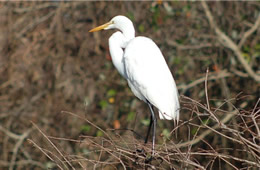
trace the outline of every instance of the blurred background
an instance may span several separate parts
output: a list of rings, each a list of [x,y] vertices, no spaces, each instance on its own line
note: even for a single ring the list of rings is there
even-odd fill
[[[176,130],[172,121],[158,121],[157,140],[158,147],[165,144],[170,147],[175,143],[183,147],[182,153],[188,153],[209,150],[219,154],[205,156],[198,154],[186,156],[198,165],[187,162],[179,162],[172,167],[171,161],[166,165],[157,165],[165,168],[179,168],[183,167],[203,169],[211,169],[259,168],[260,164],[259,144],[260,138],[259,127],[260,67],[260,3],[256,1],[244,2],[206,2],[207,6],[200,2],[166,2],[162,1],[136,2],[33,2],[0,2],[0,9],[0,153],[0,169],[9,169],[67,169],[88,167],[100,169],[120,169],[125,166],[121,163],[108,164],[103,163],[111,161],[109,155],[101,155],[95,147],[84,141],[92,136],[97,143],[102,139],[106,137],[106,133],[130,136],[142,143],[142,137],[146,132],[149,122],[150,114],[147,106],[133,95],[126,82],[118,73],[112,64],[108,46],[108,39],[115,30],[102,31],[95,33],[88,33],[90,29],[107,22],[116,15],[123,15],[128,17],[133,21],[137,36],[146,36],[154,40],[161,50],[176,81],[179,90],[182,107],[179,126]],[[244,137],[254,143],[255,150],[236,141],[243,139],[229,132],[225,132],[225,128],[217,121],[223,118],[227,118],[224,122],[228,127],[244,133]],[[201,139],[184,147],[183,143],[191,141],[205,132],[208,132]],[[72,166],[66,159],[73,160],[69,155],[80,155],[83,160],[71,161]],[[219,124],[220,128],[218,133],[209,128]],[[209,105],[215,111],[208,114],[207,109]],[[50,142],[51,140],[62,154],[58,153]],[[134,164],[125,164],[128,169],[138,165]],[[208,119],[214,113],[217,119]],[[207,94],[205,88],[205,82],[207,78]],[[231,159],[230,154],[238,159]],[[212,14],[214,22],[209,19]],[[210,71],[206,77],[207,67]],[[231,140],[224,136],[230,136]],[[227,157],[218,156],[222,154]],[[235,114],[228,117],[231,113]]]

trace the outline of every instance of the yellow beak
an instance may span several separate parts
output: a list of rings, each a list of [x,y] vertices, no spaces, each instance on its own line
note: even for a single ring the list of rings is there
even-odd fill
[[[89,31],[90,32],[94,32],[99,31],[106,28],[110,25],[111,25],[111,22],[107,22],[109,23],[106,23],[100,26],[94,28]]]

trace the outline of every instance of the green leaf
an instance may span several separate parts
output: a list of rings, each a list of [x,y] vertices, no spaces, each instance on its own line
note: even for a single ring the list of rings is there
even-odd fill
[[[103,132],[99,130],[98,130],[96,134],[97,137],[99,137],[103,136]]]
[[[134,14],[135,13],[129,12],[125,15],[130,19],[130,20],[135,21]]]
[[[247,62],[249,63],[251,59],[251,56],[247,53],[243,53],[243,55]]]
[[[116,90],[112,89],[110,89],[107,93],[108,98],[109,97],[112,97],[116,95]]]
[[[103,109],[102,110],[106,108],[108,106],[108,102],[106,100],[102,100],[99,102],[99,106]]]
[[[138,27],[139,32],[143,33],[145,30],[144,26],[143,26],[141,23]]]
[[[127,116],[127,121],[129,122],[133,121],[135,117],[135,113],[133,112],[129,112]]]
[[[184,41],[180,39],[176,39],[176,41],[175,39],[176,43],[181,44],[183,44]]]
[[[91,126],[87,125],[83,125],[82,127],[81,125],[81,131],[84,132],[89,132],[91,130]]]
[[[250,52],[250,50],[249,46],[243,46],[243,51],[246,52]]]
[[[195,135],[196,131],[197,133],[198,128],[194,128],[191,130],[191,134],[194,135]]]
[[[206,119],[202,121],[204,125],[209,125],[207,124],[211,121],[208,119]]]
[[[181,60],[180,57],[174,57],[173,62],[173,63],[177,65],[180,64]]]

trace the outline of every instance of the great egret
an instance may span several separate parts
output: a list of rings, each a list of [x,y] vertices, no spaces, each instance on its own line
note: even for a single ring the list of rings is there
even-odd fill
[[[157,45],[149,38],[140,36],[135,38],[135,30],[132,21],[124,16],[116,16],[109,21],[109,22],[90,30],[89,32],[93,32],[101,30],[116,29],[121,30],[114,33],[109,39],[109,48],[113,64],[122,76],[127,80],[128,84],[135,96],[147,103],[151,112],[151,119],[145,141],[147,143],[151,127],[153,124],[152,155],[154,156],[156,125],[157,120],[153,110],[152,105],[156,107],[159,111],[159,115],[160,119],[174,120],[174,122],[178,122],[179,118],[179,112],[180,106],[178,98],[178,93],[175,82],[163,56]]]

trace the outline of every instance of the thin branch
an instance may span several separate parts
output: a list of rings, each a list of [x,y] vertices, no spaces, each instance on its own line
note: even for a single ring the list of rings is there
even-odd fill
[[[18,33],[16,34],[16,38],[19,39],[24,35],[22,34],[24,34],[28,31],[32,29],[38,25],[39,24],[47,20],[56,13],[54,12],[56,11],[51,11],[53,12],[49,12],[46,16],[45,14],[43,17],[38,18],[33,22],[28,25],[28,26],[23,29]]]
[[[196,45],[185,45],[179,44],[176,42],[172,40],[167,40],[167,43],[171,46],[178,48],[176,49],[185,50],[198,50],[204,48],[212,47],[216,45],[211,44],[213,43],[208,43]]]
[[[59,167],[59,169],[63,170],[63,168],[57,163],[55,161],[45,150],[45,149],[42,148],[33,141],[29,139],[27,140],[34,145],[36,147],[48,158],[52,161],[55,162],[57,167]],[[61,162],[62,162],[59,158],[57,159]]]
[[[38,126],[32,122],[33,126],[43,135],[52,146],[59,154],[65,161],[67,163],[69,164],[72,169],[75,169],[71,164],[67,158],[62,153],[57,147],[48,137],[46,134],[44,134]],[[64,166],[67,167],[64,163],[63,161],[61,161]]]
[[[243,36],[238,45],[239,48],[241,48],[245,42],[247,38],[251,35],[258,29],[259,29],[260,23],[260,15],[259,15],[255,23],[254,24],[249,30],[245,32]]]
[[[24,8],[19,7],[12,10],[15,11],[13,12],[20,13],[31,12],[37,10],[39,10],[52,7],[56,7],[60,4],[56,3],[50,2],[52,3],[47,3],[41,4],[37,6],[32,6]]]
[[[21,161],[17,161],[13,164],[19,166],[27,166],[28,168],[28,165],[31,165],[40,167],[42,169],[46,169],[46,166],[42,163],[37,161],[31,160],[19,160]],[[11,163],[6,161],[0,160],[0,167],[8,167],[12,164]]]
[[[11,138],[18,140],[20,139],[20,135],[18,135],[9,131],[8,130],[4,128],[0,125],[0,131],[4,132],[5,134]]]
[[[203,83],[205,80],[206,79],[204,75],[203,77],[199,78],[200,79],[195,80],[191,83],[186,85],[179,85],[178,88],[179,90],[183,90],[184,92],[189,89],[198,85],[199,84]],[[224,70],[218,73],[209,75],[208,80],[214,80],[223,78],[232,76],[232,74],[227,72],[228,71]]]
[[[20,136],[19,135],[19,139],[18,141],[13,149],[13,153],[11,159],[9,170],[13,170],[14,169],[15,161],[16,160],[18,151],[26,137],[29,135],[32,130],[32,128],[30,129],[25,132]]]
[[[208,85],[207,87],[208,78],[209,68],[207,68],[206,73],[205,86],[205,94],[207,105],[208,110],[210,110],[209,100],[208,95],[208,91],[207,89]]]
[[[195,139],[194,140],[182,143],[176,145],[178,148],[185,147],[189,145],[193,145],[201,141],[202,140],[208,135],[212,132],[214,132],[210,129],[208,129],[201,134]],[[220,122],[223,124],[224,124],[230,120],[234,115],[237,115],[235,114],[236,110],[235,112],[231,112],[231,113],[226,115]],[[215,130],[221,128],[219,125],[220,124],[216,124],[211,128]]]

